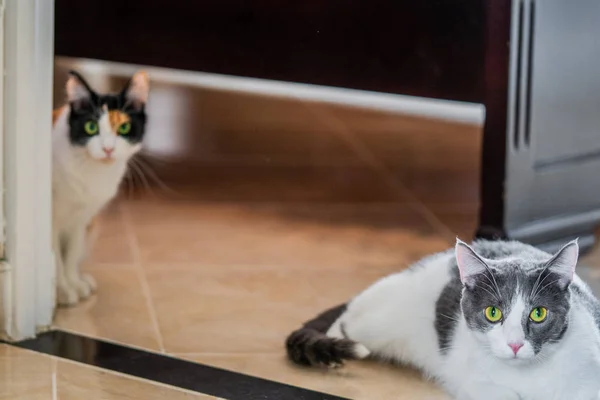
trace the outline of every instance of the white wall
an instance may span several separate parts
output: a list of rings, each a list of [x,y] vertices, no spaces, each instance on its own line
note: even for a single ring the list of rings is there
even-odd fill
[[[51,117],[52,105],[54,0],[3,0],[2,25],[4,49],[2,63],[4,71],[2,98],[2,166],[4,170],[4,208],[6,227],[5,261],[0,271],[1,309],[0,329],[11,339],[17,340],[36,335],[36,331],[51,324],[55,301],[54,276],[54,264],[51,249]]]

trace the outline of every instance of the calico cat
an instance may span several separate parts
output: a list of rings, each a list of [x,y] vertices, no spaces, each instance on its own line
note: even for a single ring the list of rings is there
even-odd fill
[[[578,256],[578,241],[570,242],[553,256],[528,245],[519,242],[475,241],[472,247],[458,240],[455,248],[423,259],[404,271],[380,280],[346,304],[332,309],[320,315],[289,336],[286,343],[288,355],[294,362],[304,365],[339,366],[346,360],[371,357],[414,366],[436,381],[456,400],[600,400],[600,304],[589,288],[575,273]]]
[[[126,171],[129,160],[140,150],[145,131],[146,119],[145,106],[149,92],[149,79],[145,72],[135,73],[119,94],[97,94],[77,72],[71,72],[66,85],[68,104],[53,113],[53,247],[56,258],[57,274],[57,303],[63,306],[71,306],[90,296],[96,289],[96,282],[91,276],[80,273],[79,266],[85,254],[87,228],[92,220],[107,203],[115,196]]]

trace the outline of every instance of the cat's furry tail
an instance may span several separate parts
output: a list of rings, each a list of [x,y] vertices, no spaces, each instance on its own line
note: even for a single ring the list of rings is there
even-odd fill
[[[324,312],[309,322],[305,323],[303,327],[291,333],[286,340],[286,348],[288,356],[294,363],[306,366],[321,366],[334,367],[341,366],[345,360],[361,359],[369,356],[369,351],[361,344],[346,338],[331,337],[326,334],[328,330],[345,311],[347,306],[343,305],[331,309]]]

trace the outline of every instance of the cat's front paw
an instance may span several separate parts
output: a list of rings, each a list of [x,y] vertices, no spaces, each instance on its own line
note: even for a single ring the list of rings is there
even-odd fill
[[[94,279],[90,275],[84,274],[78,281],[73,284],[76,290],[80,300],[84,300],[90,297],[96,289],[96,283]]]
[[[82,274],[82,280],[86,282],[89,286],[91,293],[95,293],[97,289],[97,284],[95,279],[92,275],[88,274]]]
[[[61,285],[57,287],[57,302],[60,307],[71,307],[77,305],[79,302],[79,295],[76,289],[68,285]]]

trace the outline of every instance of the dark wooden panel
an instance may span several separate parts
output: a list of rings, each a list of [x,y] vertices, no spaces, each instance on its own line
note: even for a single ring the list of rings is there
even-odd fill
[[[481,199],[480,222],[476,236],[480,238],[493,239],[502,239],[506,238],[504,222],[505,198],[507,127],[509,79],[511,6],[510,0],[489,1],[487,8],[487,19],[485,70],[485,95],[486,117],[484,127],[484,135],[482,149],[481,176]]]
[[[479,102],[484,101],[484,53],[486,26],[486,0],[304,0],[300,1],[244,0],[56,0],[56,54],[66,56],[83,57],[201,71],[423,96]]]

